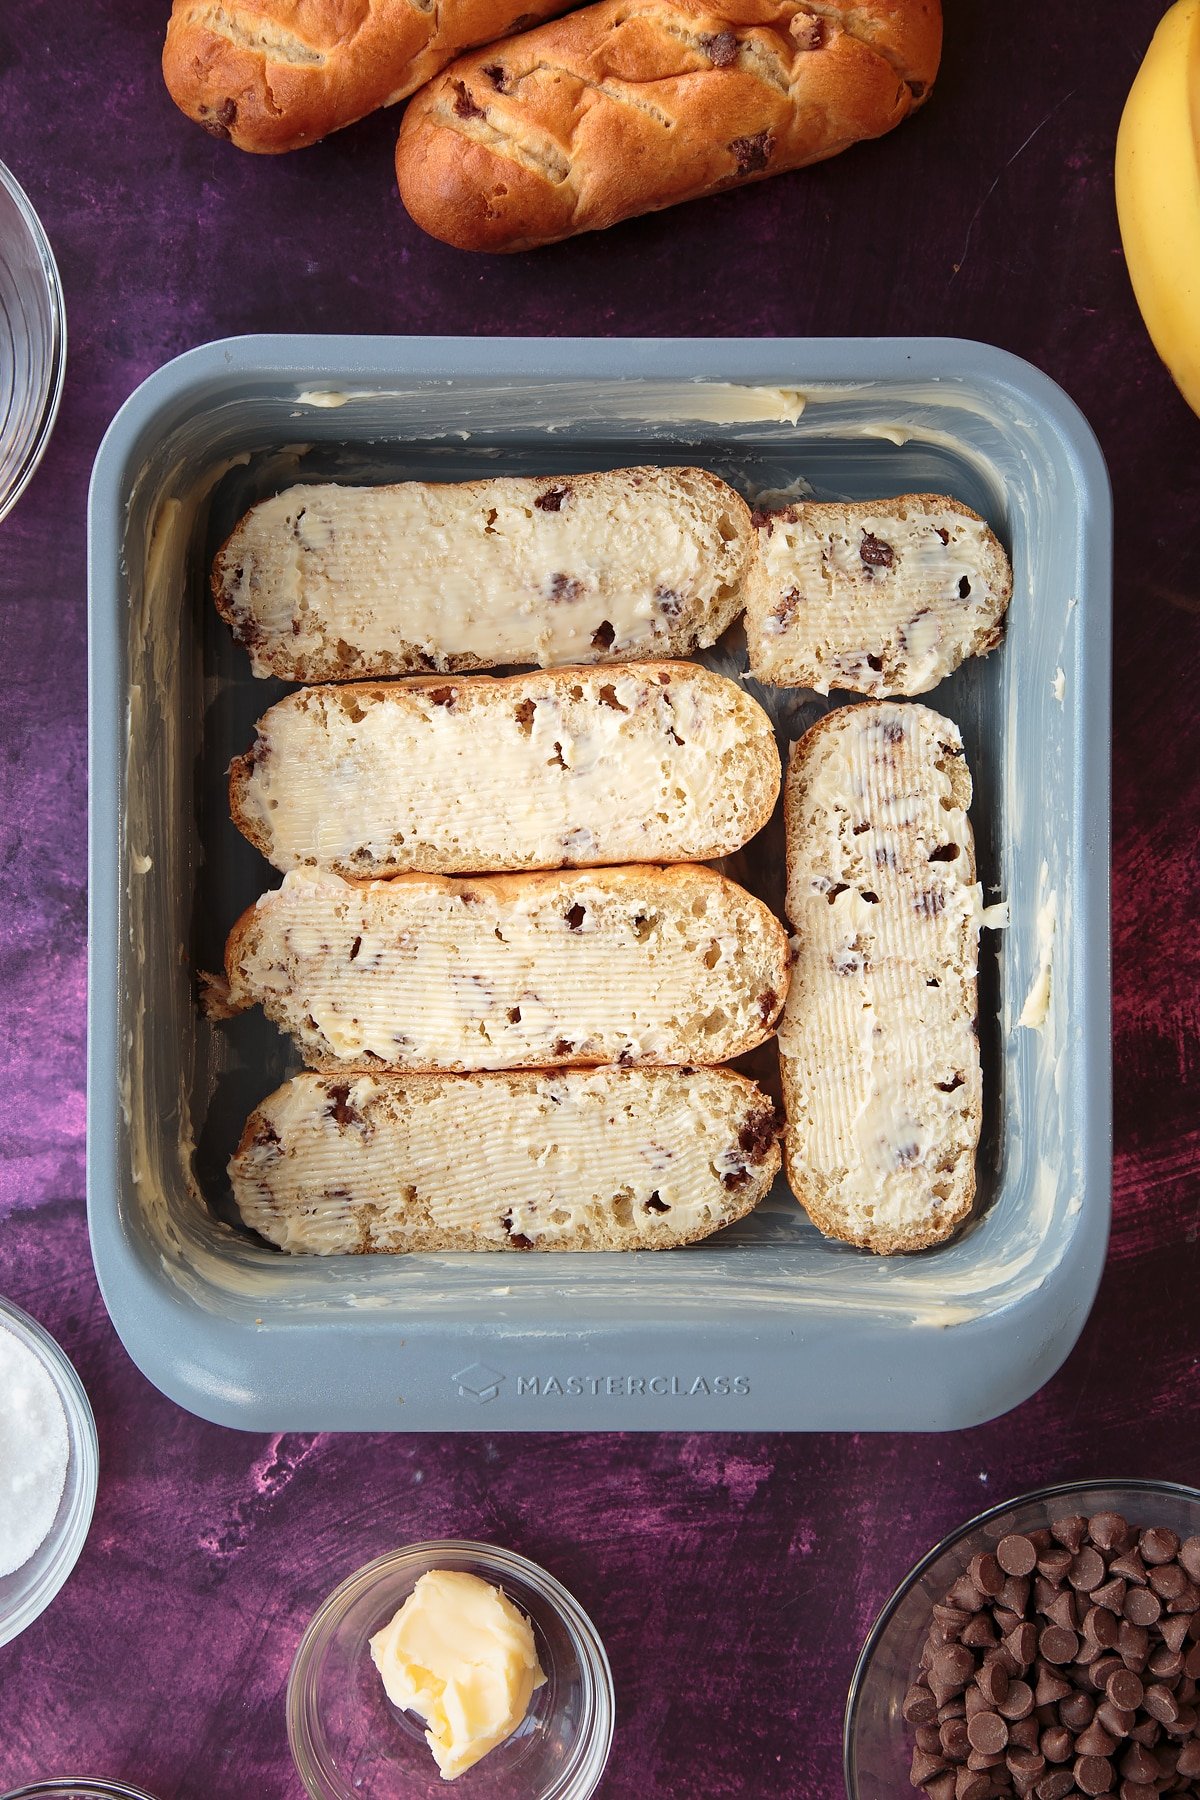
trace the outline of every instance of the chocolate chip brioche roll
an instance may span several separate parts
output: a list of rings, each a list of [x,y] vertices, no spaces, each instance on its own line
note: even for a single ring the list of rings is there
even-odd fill
[[[754,1083],[725,1069],[600,1070],[334,1077],[302,1073],[264,1100],[251,1116],[229,1168],[234,1196],[244,1222],[284,1251],[325,1255],[382,1252],[665,1249],[696,1241],[746,1215],[768,1191],[780,1163],[772,1101]]]
[[[923,1248],[945,1240],[969,1213],[975,1192],[975,1157],[981,1125],[982,1083],[976,1018],[978,939],[983,912],[968,811],[973,787],[957,725],[921,704],[868,702],[831,711],[792,747],[785,792],[788,915],[794,928],[796,958],[779,1039],[786,1116],[784,1166],[794,1193],[821,1232],[883,1254]]]
[[[246,912],[229,935],[222,1011],[258,1004],[293,1038],[311,1067],[352,1069],[467,1070],[615,1064],[707,1064],[730,1061],[769,1036],[787,989],[789,953],[783,928],[763,903],[706,866],[677,865],[455,879],[417,874],[383,882],[348,883],[335,876],[295,872]]]
[[[230,767],[232,820],[278,869],[324,868],[349,877],[380,878],[412,872],[466,874],[613,864],[715,860],[740,848],[768,821],[779,790],[780,766],[773,730],[765,711],[734,682],[691,663],[641,663],[603,668],[554,669],[499,679],[480,675],[299,689],[269,709],[258,722],[255,746]]]
[[[210,133],[250,152],[277,153],[305,146],[383,106],[403,99],[466,47],[490,41],[554,14],[560,0],[454,0],[451,5],[421,5],[418,0],[174,0],[162,60],[166,86],[179,109]]]
[[[537,478],[501,477],[458,483],[407,482],[374,487],[321,483],[290,488],[251,507],[215,558],[211,581],[216,606],[249,654],[254,674],[310,683],[534,663],[545,666],[691,654],[715,643],[741,610],[743,577],[754,545],[749,507],[724,481],[702,469],[645,467]]]
[[[746,586],[746,630],[750,670],[759,681],[827,693],[833,688],[879,697],[924,694],[969,657],[986,654],[999,644],[1012,591],[1012,571],[999,540],[977,513],[947,496],[910,493],[891,500],[838,503],[803,502],[756,518],[758,540]]]
[[[463,249],[506,252],[527,249],[830,157],[851,144],[889,132],[925,100],[937,72],[941,45],[940,0],[825,0],[804,4],[790,0],[601,0],[552,23],[460,58],[414,97],[403,120],[395,158],[401,197],[415,221],[434,236]]]

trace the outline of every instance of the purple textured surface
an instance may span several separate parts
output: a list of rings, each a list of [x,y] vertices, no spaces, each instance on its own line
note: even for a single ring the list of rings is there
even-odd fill
[[[1200,664],[1200,425],[1174,391],[1140,328],[1119,249],[1110,184],[1119,107],[1163,0],[1099,0],[1087,9],[950,0],[945,71],[931,105],[893,137],[819,168],[536,255],[496,262],[467,258],[424,239],[405,219],[391,184],[392,119],[378,117],[294,159],[250,160],[205,137],[173,111],[157,74],[166,0],[25,0],[0,12],[0,151],[38,207],[61,262],[72,346],[62,415],[42,469],[0,534],[0,1004],[0,1289],[42,1319],[77,1363],[98,1415],[103,1472],[94,1529],[76,1574],[43,1618],[0,1654],[0,1787],[73,1766],[125,1778],[168,1800],[271,1800],[300,1793],[286,1747],[282,1696],[291,1653],[310,1612],[337,1578],[396,1542],[444,1534],[493,1538],[544,1562],[592,1611],[612,1655],[620,1715],[605,1797],[779,1795],[818,1800],[840,1793],[839,1720],[853,1657],[876,1609],[919,1551],[981,1504],[1051,1478],[1152,1474],[1200,1484],[1200,1198],[1197,668]],[[1112,1254],[1094,1315],[1063,1371],[1035,1399],[993,1425],[947,1437],[249,1438],[202,1424],[168,1404],[134,1371],[114,1336],[93,1281],[84,1220],[85,806],[85,500],[89,466],[108,418],[141,378],[175,352],[224,333],[281,329],[417,333],[952,333],[991,340],[1040,364],[1080,402],[1102,439],[1118,499],[1115,739],[1116,1186]]]

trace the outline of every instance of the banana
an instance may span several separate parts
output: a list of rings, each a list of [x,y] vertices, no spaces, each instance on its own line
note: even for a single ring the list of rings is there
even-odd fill
[[[1189,405],[1200,415],[1200,0],[1176,0],[1159,25],[1128,96],[1118,132],[1115,165],[1116,202],[1121,235],[1135,296],[1152,342]]]

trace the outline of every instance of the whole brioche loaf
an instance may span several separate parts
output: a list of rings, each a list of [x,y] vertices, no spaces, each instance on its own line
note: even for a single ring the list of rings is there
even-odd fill
[[[276,1024],[294,1036],[308,1064],[318,1068],[473,1070],[560,1066],[719,1063],[741,1055],[767,1038],[786,993],[789,949],[782,927],[766,907],[734,883],[703,866],[673,865],[453,879],[417,874],[382,882],[346,883],[336,876],[293,873],[246,912],[233,929],[226,949],[226,1011],[260,1003]]]
[[[473,1074],[297,1076],[261,1103],[249,1119],[230,1167],[234,1195],[244,1223],[284,1250],[319,1254],[477,1250],[594,1250],[665,1249],[700,1239],[747,1214],[768,1191],[780,1163],[772,1102],[755,1084],[725,1069],[601,1070]]]
[[[210,132],[248,151],[270,153],[300,148],[414,91],[458,52],[545,18],[555,12],[558,0],[459,0],[435,6],[411,0],[174,0],[163,55],[163,72],[170,95],[183,112]]]
[[[828,692],[833,688],[879,697],[923,694],[970,656],[985,654],[999,644],[1012,588],[1012,572],[999,541],[979,515],[950,497],[909,493],[891,500],[845,503],[804,502],[758,518],[756,550],[746,584],[746,632],[751,673],[760,681]]]
[[[415,871],[462,874],[643,862],[702,861],[733,853],[766,824],[778,793],[781,770],[772,727],[763,709],[733,682],[693,663],[640,663],[606,668],[556,669],[500,678],[479,675],[299,689],[269,709],[258,722],[256,744],[230,767],[230,802],[233,821],[277,868],[320,867],[351,877],[385,877]]]
[[[437,238],[469,250],[515,252],[830,157],[851,144],[889,132],[924,100],[937,73],[941,44],[940,0],[601,0],[566,17],[459,59],[414,97],[402,122],[395,160],[401,196],[414,221]]]
[[[794,927],[796,960],[779,1039],[786,1116],[785,1167],[793,1191],[822,1232],[881,1253],[920,1249],[946,1239],[972,1208],[981,1113],[981,1075],[976,1019],[976,982],[981,905],[968,815],[972,786],[957,726],[922,705],[868,702],[829,712],[792,749],[785,793],[788,915]]]
[[[742,580],[754,539],[748,506],[725,482],[701,469],[648,467],[543,478],[497,478],[450,484],[411,482],[368,488],[327,484],[293,487],[251,508],[215,558],[212,581],[215,603],[251,657],[254,674],[310,683],[526,663],[548,665],[691,653],[714,643],[742,607]]]

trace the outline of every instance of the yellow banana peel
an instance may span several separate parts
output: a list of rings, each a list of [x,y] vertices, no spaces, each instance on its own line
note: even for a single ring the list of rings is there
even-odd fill
[[[1135,296],[1152,342],[1189,405],[1200,415],[1200,0],[1176,0],[1159,25],[1130,91],[1118,132],[1115,166],[1116,201],[1121,235]]]

